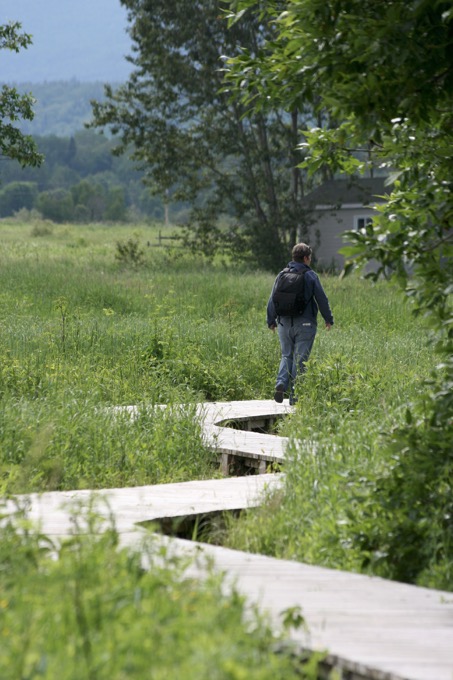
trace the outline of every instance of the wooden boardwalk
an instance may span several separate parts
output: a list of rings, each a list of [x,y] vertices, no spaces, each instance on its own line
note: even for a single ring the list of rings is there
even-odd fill
[[[44,533],[54,538],[65,537],[71,533],[73,526],[71,519],[71,508],[88,507],[91,501],[96,514],[108,521],[110,517],[114,518],[116,528],[120,534],[133,531],[137,524],[165,518],[179,517],[243,509],[260,505],[264,492],[275,489],[282,484],[282,475],[265,474],[260,475],[191,482],[100,490],[95,492],[87,490],[81,490],[32,494],[26,497],[29,504],[28,517],[34,522],[38,523]],[[13,513],[16,508],[15,502],[8,500],[5,511]]]
[[[193,574],[203,575],[207,556],[226,576],[227,582],[235,585],[249,600],[268,612],[276,627],[280,624],[282,611],[300,606],[307,627],[292,631],[291,638],[305,650],[327,650],[329,664],[340,669],[344,680],[453,680],[453,593],[430,590],[374,578],[187,541],[156,536],[152,540],[165,543],[177,554],[194,554]],[[100,491],[93,495],[91,491],[54,492],[28,496],[30,519],[40,522],[43,531],[54,538],[65,536],[72,531],[71,506],[87,506],[96,497],[96,511],[107,518],[113,516],[123,545],[139,545],[147,533],[139,524],[153,520],[241,509],[261,504],[265,491],[277,489],[282,483],[283,474],[261,474],[213,480]],[[198,407],[207,442],[218,451],[224,473],[229,472],[236,456],[262,473],[270,464],[283,463],[287,440],[264,432],[278,418],[289,412],[289,406],[268,401],[204,404]],[[12,513],[16,506],[11,502],[8,507]],[[245,429],[232,429],[227,423]],[[135,407],[128,407],[132,415]]]
[[[242,462],[243,466],[256,468],[259,473],[264,473],[269,465],[283,463],[287,438],[266,433],[278,420],[292,411],[287,401],[281,404],[267,400],[249,401],[215,402],[199,404],[196,409],[203,424],[204,435],[208,446],[212,446],[219,454],[221,468],[224,474],[228,474]],[[119,407],[118,411],[128,411],[132,418],[137,411],[135,406]]]
[[[203,573],[203,556],[207,557],[248,600],[268,612],[277,629],[281,623],[283,611],[299,606],[307,626],[292,632],[291,638],[303,650],[328,651],[327,666],[341,670],[343,680],[453,680],[453,594],[398,583],[386,580],[226,549],[221,547],[196,544],[172,538],[170,546],[176,554],[193,554],[196,560],[192,573],[196,576]],[[124,537],[127,543],[135,541],[136,537]]]
[[[287,438],[265,433],[274,426],[278,419],[288,414],[292,409],[286,404],[278,404],[273,401],[250,401],[217,402],[198,405],[198,411],[203,421],[204,431],[208,441],[220,455],[220,462],[222,473],[227,474],[238,469],[238,462],[247,467],[254,467],[262,475],[270,465],[280,464],[284,462],[285,449],[287,444]]]

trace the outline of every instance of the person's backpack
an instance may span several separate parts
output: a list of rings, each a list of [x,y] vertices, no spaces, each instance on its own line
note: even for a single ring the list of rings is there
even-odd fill
[[[277,317],[284,316],[296,316],[302,314],[305,309],[306,304],[304,300],[304,280],[306,269],[300,271],[292,270],[288,267],[281,271],[277,278],[272,295],[272,299],[275,309]]]

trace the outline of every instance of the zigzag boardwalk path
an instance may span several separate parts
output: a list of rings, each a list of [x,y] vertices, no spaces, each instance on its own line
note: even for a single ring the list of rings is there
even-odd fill
[[[252,602],[267,611],[276,625],[280,624],[282,610],[301,607],[306,625],[292,632],[291,637],[305,650],[328,651],[327,665],[341,669],[342,677],[349,680],[453,680],[453,593],[431,590],[371,577],[240,552],[216,546],[161,536],[154,540],[168,544],[168,549],[177,554],[194,554],[191,571],[202,577],[206,566],[205,556]],[[145,531],[140,523],[156,520],[247,508],[260,504],[264,491],[277,488],[282,482],[282,474],[259,474],[204,481],[99,491],[95,495],[106,502],[96,504],[96,511],[113,516],[123,545],[139,545]],[[198,410],[207,440],[219,453],[221,467],[225,474],[251,467],[262,473],[271,464],[284,462],[286,440],[263,431],[290,408],[270,401],[252,401],[208,404],[201,404]],[[30,494],[30,518],[41,522],[42,530],[52,537],[63,537],[71,531],[70,508],[75,502],[86,506],[93,494],[89,491]],[[128,407],[132,418],[135,407]]]

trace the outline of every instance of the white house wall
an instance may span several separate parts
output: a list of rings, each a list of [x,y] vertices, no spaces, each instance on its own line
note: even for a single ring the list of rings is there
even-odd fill
[[[314,211],[314,222],[310,229],[310,244],[314,247],[316,258],[318,268],[328,268],[334,266],[338,269],[342,269],[344,262],[344,257],[337,252],[346,244],[341,235],[344,231],[356,229],[356,218],[360,217],[367,218],[371,218],[377,214],[374,208],[357,206],[351,207],[343,207],[335,211],[330,208],[322,209],[318,209]]]

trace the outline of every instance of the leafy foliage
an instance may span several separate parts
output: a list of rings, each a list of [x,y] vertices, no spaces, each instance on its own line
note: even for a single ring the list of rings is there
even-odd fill
[[[451,411],[452,387],[450,383],[449,393],[440,395],[432,391],[426,397],[424,411],[416,412],[417,422],[413,424],[414,412],[407,411],[407,424],[393,429],[389,436],[391,457],[388,468],[383,475],[372,481],[368,490],[375,503],[370,503],[365,513],[366,525],[358,512],[352,514],[356,533],[354,541],[361,549],[362,567],[371,569],[374,573],[397,580],[417,583],[421,585],[451,590],[453,581],[453,537],[452,528],[453,506],[453,491],[451,483],[453,476],[453,423],[448,418]]]
[[[359,173],[376,164],[390,172],[388,200],[373,223],[358,231],[345,234],[351,244],[342,251],[352,259],[345,271],[350,271],[354,261],[363,265],[372,261],[378,265],[368,275],[376,281],[382,274],[397,281],[412,303],[415,314],[423,316],[431,326],[441,360],[429,389],[430,398],[410,408],[406,426],[394,428],[384,443],[398,458],[374,485],[378,505],[370,513],[377,522],[370,521],[360,533],[358,545],[371,547],[384,561],[383,571],[408,580],[420,578],[425,567],[440,573],[452,561],[451,510],[452,487],[449,451],[453,450],[451,386],[453,382],[453,229],[452,174],[453,10],[451,1],[364,0],[347,2],[340,0],[296,0],[265,3],[238,0],[230,3],[233,10],[229,21],[240,23],[248,12],[257,12],[265,19],[275,22],[277,36],[258,56],[248,53],[230,61],[230,80],[236,84],[237,96],[261,109],[278,102],[289,107],[306,98],[327,109],[341,124],[336,130],[314,129],[307,131],[301,144],[307,151],[306,168],[313,174],[326,164],[335,172]],[[357,505],[356,522],[363,515]]]
[[[34,99],[31,94],[19,94],[16,88],[3,85],[0,94],[0,155],[17,160],[23,166],[30,165],[34,166],[40,165],[43,159],[42,155],[37,151],[36,144],[30,136],[23,135],[19,129],[14,123],[22,118],[28,120],[33,118],[33,109]],[[31,42],[31,36],[20,32],[21,24],[16,21],[0,26],[0,49],[6,49],[18,52],[22,48],[28,47]]]

